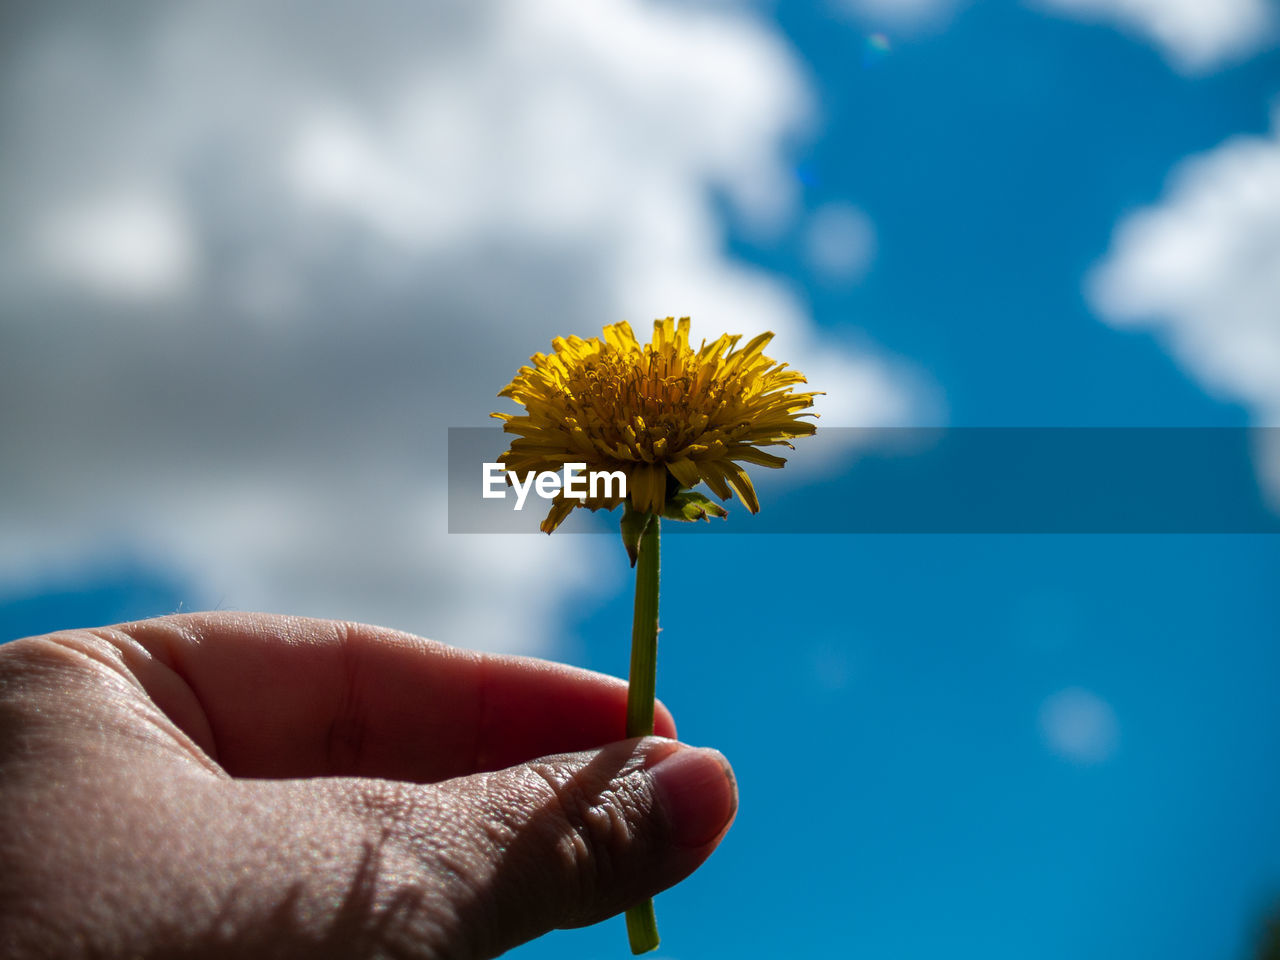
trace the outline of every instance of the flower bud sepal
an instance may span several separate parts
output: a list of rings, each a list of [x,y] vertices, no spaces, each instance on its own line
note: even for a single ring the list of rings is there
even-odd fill
[[[727,518],[729,511],[703,494],[687,489],[683,489],[667,500],[662,516],[667,519],[685,522],[709,521],[712,516],[721,519]]]
[[[637,511],[628,499],[624,506],[624,512],[620,521],[621,537],[629,558],[631,567],[635,568],[638,558],[640,541],[654,517],[652,513]]]

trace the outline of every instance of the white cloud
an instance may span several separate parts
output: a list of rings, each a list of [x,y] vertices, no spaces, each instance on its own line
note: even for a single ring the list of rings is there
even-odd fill
[[[1182,163],[1173,174],[1159,204],[1127,216],[1116,228],[1109,253],[1088,280],[1088,294],[1095,308],[1114,326],[1152,328],[1186,370],[1216,396],[1244,404],[1260,426],[1280,426],[1280,111],[1269,137],[1240,137]],[[1280,504],[1280,450],[1262,450],[1262,466],[1276,500]]]
[[[482,423],[514,369],[559,333],[594,334],[606,322],[692,312],[696,334],[776,329],[778,352],[826,390],[827,423],[900,422],[914,410],[893,362],[822,342],[811,320],[778,280],[727,259],[712,190],[728,199],[740,224],[766,237],[795,215],[786,145],[810,128],[810,96],[797,61],[777,35],[730,6],[680,7],[616,0],[588,4],[381,0],[352,7],[218,0],[157,7],[121,1],[108,19],[74,6],[29,19],[2,70],[0,200],[0,446],[0,577],[17,580],[126,552],[191,576],[215,604],[372,620],[479,647],[539,650],[554,639],[559,613],[617,589],[626,571],[614,543],[587,537],[449,537],[445,532],[445,428]]]
[[[1106,24],[1154,44],[1176,69],[1190,75],[1202,74],[1242,60],[1276,42],[1278,22],[1273,0],[1025,0],[1030,6],[1066,17],[1093,23]],[[956,13],[968,4],[968,0],[827,0],[832,10],[840,17],[856,21],[868,28],[910,33],[923,29],[935,30],[946,26]]]
[[[34,252],[54,282],[62,279],[85,285],[90,293],[111,299],[142,300],[173,297],[186,291],[191,281],[196,258],[192,236],[182,212],[168,196],[144,189],[132,194],[106,195],[50,212],[33,244]]]
[[[1266,0],[1035,0],[1041,7],[1089,21],[1110,23],[1125,31],[1136,34],[1154,43],[1177,69],[1193,74],[1206,72],[1255,53],[1274,40],[1276,21],[1274,7]]]
[[[1113,709],[1109,704],[1088,690],[1073,687],[1062,690],[1050,696],[1042,703],[1039,715],[1039,726],[1046,743],[1053,752],[1075,763],[1086,765],[1101,763],[1111,758],[1118,747],[1119,729]]]

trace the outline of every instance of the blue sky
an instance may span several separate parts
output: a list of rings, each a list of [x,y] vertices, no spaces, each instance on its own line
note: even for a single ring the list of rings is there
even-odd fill
[[[117,22],[64,7],[22,18],[27,53],[13,65],[0,125],[25,144],[0,185],[9,218],[0,245],[25,270],[0,303],[0,331],[9,341],[1,439],[13,453],[0,537],[0,637],[212,606],[364,618],[483,648],[523,650],[623,675],[631,590],[619,547],[607,538],[441,537],[441,487],[431,479],[444,426],[482,424],[509,372],[550,337],[656,311],[690,313],[717,328],[772,326],[831,404],[824,424],[943,422],[964,426],[1280,426],[1279,46],[1184,3],[1166,4],[1174,41],[1104,2],[921,4],[909,23],[867,0],[838,5],[637,4],[616,0],[581,18],[556,3],[537,15],[496,6],[515,26],[411,88],[451,123],[458,157],[425,167],[389,63],[418,57],[402,26],[420,16],[391,1],[370,8],[367,61],[340,46],[345,24],[321,20],[296,37],[287,7],[267,15],[197,3],[167,19],[140,6]],[[722,748],[741,778],[739,822],[704,870],[657,901],[664,957],[835,956],[912,958],[1243,957],[1280,890],[1279,540],[1272,536],[795,536],[667,537],[658,687],[688,741]],[[244,21],[295,44],[243,65],[247,83],[283,78],[258,116],[236,88],[205,101],[201,79]],[[513,956],[623,956],[621,920],[529,944]],[[79,133],[99,168],[92,175],[48,161],[64,133],[46,116],[69,106],[105,120]],[[1280,487],[1263,449],[1243,470],[1263,501]],[[645,73],[646,58],[673,48],[671,91]],[[1221,5],[1223,18],[1280,15],[1262,0]],[[256,172],[283,156],[302,186]],[[440,240],[414,220],[423,210],[451,225]],[[824,219],[844,246],[815,255]],[[487,592],[496,578],[511,588],[496,613]],[[526,103],[511,77],[548,95]],[[608,110],[578,104],[588,86]],[[448,36],[458,10],[431,25]]]
[[[868,213],[879,237],[879,257],[861,284],[846,292],[805,285],[820,324],[856,329],[925,366],[944,387],[952,422],[969,426],[1044,425],[1233,425],[1243,421],[1241,410],[1207,401],[1152,338],[1119,336],[1098,322],[1082,295],[1082,277],[1107,251],[1111,233],[1121,215],[1158,201],[1170,170],[1182,159],[1239,135],[1268,133],[1280,61],[1265,54],[1231,70],[1191,79],[1175,73],[1157,52],[1109,30],[1051,18],[1015,3],[977,4],[936,35],[901,39],[867,66],[860,57],[858,33],[784,6],[784,26],[815,73],[827,121],[823,136],[800,162],[811,178],[806,202],[852,201]],[[800,265],[783,251],[748,251],[782,272],[800,274]]]

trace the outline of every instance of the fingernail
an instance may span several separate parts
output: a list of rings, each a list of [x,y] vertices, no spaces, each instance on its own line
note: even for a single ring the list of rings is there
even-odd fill
[[[719,752],[710,749],[684,747],[664,756],[648,770],[659,802],[668,819],[674,843],[687,847],[700,847],[712,841],[727,827],[737,809],[737,789],[729,764]]]

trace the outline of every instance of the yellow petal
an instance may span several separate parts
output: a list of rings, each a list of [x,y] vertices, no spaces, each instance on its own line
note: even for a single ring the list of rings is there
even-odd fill
[[[710,460],[697,461],[700,473],[710,489],[722,500],[728,500],[733,495],[726,481],[718,463]]]
[[[630,498],[635,509],[641,512],[652,513],[660,513],[663,507],[665,496],[665,480],[667,472],[664,466],[656,464],[644,464],[633,469],[628,481]]]
[[[749,445],[744,445],[732,451],[731,455],[734,459],[772,468],[782,468],[786,462],[785,458],[770,454]]]
[[[683,458],[668,463],[667,468],[682,487],[694,487],[703,479],[696,464],[688,459]]]
[[[727,477],[728,481],[733,487],[741,500],[751,513],[759,513],[759,502],[754,487],[745,471],[737,464],[731,461],[726,461],[721,465]]]
[[[540,525],[540,530],[548,534],[552,533],[572,511],[576,504],[572,501],[564,500],[555,500],[547,516]]]

